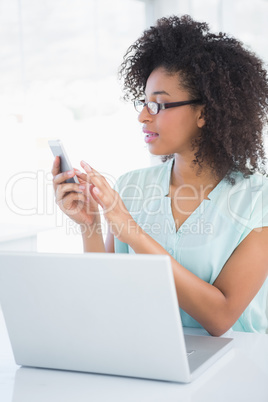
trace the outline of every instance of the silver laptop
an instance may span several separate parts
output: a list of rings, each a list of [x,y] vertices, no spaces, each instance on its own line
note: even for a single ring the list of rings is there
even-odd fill
[[[1,252],[0,257],[0,300],[16,363],[25,366],[96,373],[134,377],[179,382],[189,382],[226,352],[231,346],[232,339],[185,335],[182,327],[170,260],[168,256],[92,253],[80,254],[10,253]]]

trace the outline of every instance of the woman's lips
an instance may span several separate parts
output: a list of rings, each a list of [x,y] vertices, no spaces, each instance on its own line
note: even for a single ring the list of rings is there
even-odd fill
[[[144,130],[142,131],[146,134],[145,137],[145,142],[148,143],[149,143],[155,140],[159,135],[159,134],[152,132],[148,130]]]

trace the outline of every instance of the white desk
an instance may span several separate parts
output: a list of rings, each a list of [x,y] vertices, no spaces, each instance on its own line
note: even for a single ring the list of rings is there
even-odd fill
[[[258,335],[246,333],[233,332],[229,335],[234,338],[234,348],[191,384],[182,384],[100,375],[27,368],[19,368],[14,361],[1,310],[0,311],[0,402],[86,402],[90,401],[95,402],[175,402],[234,402],[268,402],[268,335]],[[204,331],[185,329],[186,333],[203,333]]]
[[[17,251],[36,251],[37,247],[37,233],[42,230],[44,230],[44,228],[28,225],[11,224],[5,223],[0,223],[0,250]]]

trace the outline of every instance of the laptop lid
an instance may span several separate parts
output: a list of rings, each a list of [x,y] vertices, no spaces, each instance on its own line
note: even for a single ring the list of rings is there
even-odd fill
[[[16,363],[27,366],[79,371],[183,382],[189,382],[191,377],[170,260],[168,256],[89,253],[79,255],[30,253],[1,253],[0,258],[0,299]]]

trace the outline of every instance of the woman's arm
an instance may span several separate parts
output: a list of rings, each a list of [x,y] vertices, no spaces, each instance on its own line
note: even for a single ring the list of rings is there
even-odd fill
[[[93,225],[88,225],[84,224],[80,225],[81,229],[83,244],[84,253],[85,252],[106,252],[104,243],[103,238],[101,224],[100,219],[97,220],[100,222],[97,222]]]
[[[97,174],[89,166],[84,167],[88,174],[88,178],[94,185],[96,199],[103,209],[105,217],[111,229],[111,233],[123,242],[128,244],[136,253],[157,254],[165,254],[170,256],[178,299],[181,308],[196,320],[212,335],[219,336],[226,332],[237,320],[264,283],[268,273],[268,255],[267,251],[268,237],[268,228],[251,232],[242,242],[233,253],[221,271],[218,277],[213,284],[209,284],[186,269],[179,263],[158,243],[143,230],[134,220],[128,212],[117,192],[110,187],[105,178]]]
[[[178,300],[181,308],[200,323],[211,335],[219,336],[226,332],[237,320],[250,302],[258,292],[267,277],[268,271],[268,254],[267,250],[268,238],[268,228],[263,228],[261,232],[252,231],[237,248],[226,263],[216,280],[212,285],[204,281],[189,271],[170,256],[171,260]],[[124,241],[128,243],[136,253],[168,254],[166,250],[147,234],[141,230],[137,233],[135,230]]]
[[[115,252],[114,247],[114,238],[113,234],[109,231],[108,232],[105,243],[104,244],[102,233],[101,224],[99,224],[97,228],[87,227],[89,228],[83,227],[82,230],[82,235],[84,252],[100,252],[113,253]]]

